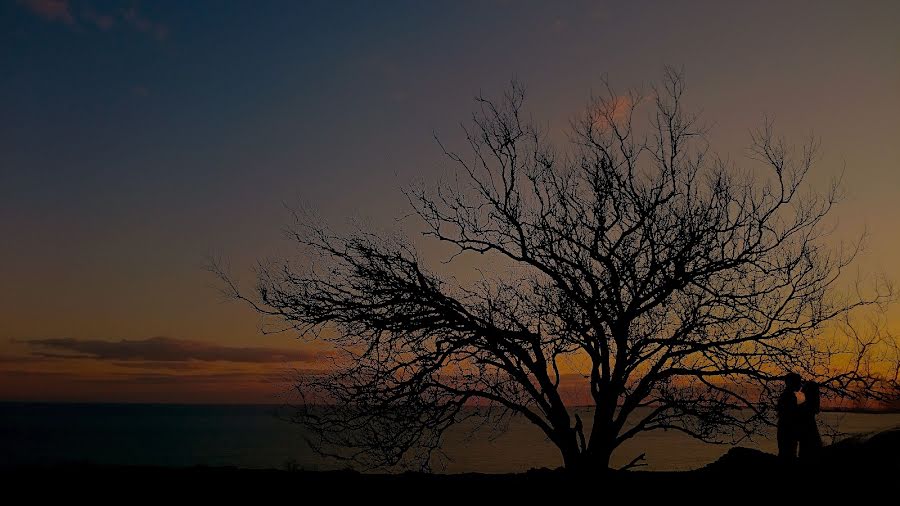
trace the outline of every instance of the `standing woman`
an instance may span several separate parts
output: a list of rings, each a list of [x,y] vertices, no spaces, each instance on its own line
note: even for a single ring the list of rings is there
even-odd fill
[[[805,401],[798,405],[798,413],[797,424],[799,444],[799,459],[814,459],[818,454],[822,447],[822,441],[818,430],[816,417],[820,410],[820,400],[819,385],[813,381],[808,381],[803,386],[801,390],[805,397]]]

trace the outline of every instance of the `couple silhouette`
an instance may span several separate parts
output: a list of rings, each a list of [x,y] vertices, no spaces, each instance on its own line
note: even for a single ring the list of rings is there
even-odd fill
[[[784,378],[785,388],[778,401],[777,408],[778,419],[777,430],[777,436],[779,457],[786,462],[794,462],[798,457],[798,448],[800,459],[807,460],[815,457],[821,448],[822,444],[817,425],[816,417],[820,409],[819,385],[813,381],[804,382],[799,374],[789,373]]]

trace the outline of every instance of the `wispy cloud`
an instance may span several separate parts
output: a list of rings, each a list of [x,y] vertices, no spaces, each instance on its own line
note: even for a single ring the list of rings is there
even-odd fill
[[[616,96],[612,98],[606,98],[602,101],[598,102],[595,113],[595,119],[596,123],[604,127],[620,123],[628,118],[632,111],[637,105],[631,97],[627,96]]]
[[[150,90],[148,87],[141,85],[133,86],[131,90],[132,94],[138,97],[146,97],[150,95]]]
[[[90,7],[85,7],[82,11],[82,19],[86,22],[91,24],[102,30],[108,30],[117,24],[115,15],[102,13],[99,12]]]
[[[556,33],[562,32],[566,30],[567,25],[566,21],[560,18],[556,18],[549,26],[550,31]]]
[[[315,352],[266,347],[238,347],[224,346],[200,341],[163,337],[153,337],[148,339],[111,341],[95,339],[53,338],[23,341],[30,346],[38,348],[32,355],[50,358],[65,359],[82,359],[86,358],[103,360],[173,362],[202,361],[206,362],[219,361],[252,363],[314,362],[320,355]]]
[[[0,370],[0,399],[10,401],[142,402],[265,403],[289,401],[294,400],[292,386],[298,375],[306,374],[303,370],[298,371],[277,369],[269,372],[225,372],[201,371],[192,374],[156,372],[136,373],[96,372],[37,371],[22,368],[14,370]]]
[[[140,12],[136,6],[121,11],[121,18],[130,25],[140,32],[152,35],[159,40],[165,40],[168,36],[168,28],[164,24],[155,22],[147,18]]]
[[[29,363],[42,362],[46,360],[43,357],[35,356],[28,356],[6,355],[0,354],[0,366],[7,364],[20,365]]]
[[[19,3],[35,14],[49,21],[59,21],[70,25],[75,23],[75,19],[72,14],[71,8],[68,0],[19,0]]]
[[[169,34],[169,27],[161,22],[155,21],[142,12],[135,2],[131,7],[118,9],[114,11],[99,11],[87,3],[81,3],[79,7],[75,7],[76,2],[68,0],[17,0],[21,5],[34,14],[48,21],[55,22],[60,22],[73,26],[92,28],[107,31],[118,26],[127,27],[161,41],[167,39]]]

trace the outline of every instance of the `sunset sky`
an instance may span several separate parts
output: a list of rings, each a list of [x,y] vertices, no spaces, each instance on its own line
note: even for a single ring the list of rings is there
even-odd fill
[[[321,369],[323,350],[287,334],[261,335],[259,318],[245,307],[223,301],[203,264],[208,254],[224,255],[245,283],[255,260],[290,250],[280,231],[290,218],[283,204],[304,201],[335,223],[357,215],[388,226],[407,209],[399,189],[417,179],[433,180],[447,168],[433,135],[461,149],[460,123],[471,115],[474,94],[499,94],[513,76],[528,85],[528,108],[559,140],[605,74],[619,88],[646,86],[669,64],[685,67],[689,105],[699,108],[712,128],[711,146],[740,165],[746,158],[747,133],[769,114],[786,135],[800,140],[812,131],[822,139],[823,155],[810,180],[819,185],[845,168],[846,200],[837,210],[842,238],[869,229],[868,249],[858,264],[862,273],[878,272],[900,281],[900,2],[515,2],[250,2],[7,0],[0,7],[0,401],[276,402],[292,372]]]

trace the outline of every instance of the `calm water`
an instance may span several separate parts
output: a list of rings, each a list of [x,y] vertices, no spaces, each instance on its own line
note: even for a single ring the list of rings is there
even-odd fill
[[[159,465],[165,466],[224,465],[259,468],[282,468],[290,459],[304,469],[331,469],[337,467],[315,456],[306,445],[300,427],[274,417],[274,408],[259,406],[121,405],[68,405],[0,404],[0,465],[39,464],[79,461],[108,464]],[[515,472],[537,467],[555,467],[561,464],[555,448],[524,420],[513,421],[508,432],[493,441],[485,434],[467,440],[460,429],[448,435],[445,451],[450,458],[443,469],[447,472]],[[650,470],[695,469],[712,461],[728,450],[727,446],[703,444],[677,432],[648,433],[625,444],[614,457],[614,463],[624,464],[639,453],[646,452]],[[900,414],[825,413],[823,418],[848,433],[872,432],[900,425]],[[744,445],[774,452],[774,440],[764,438]]]

